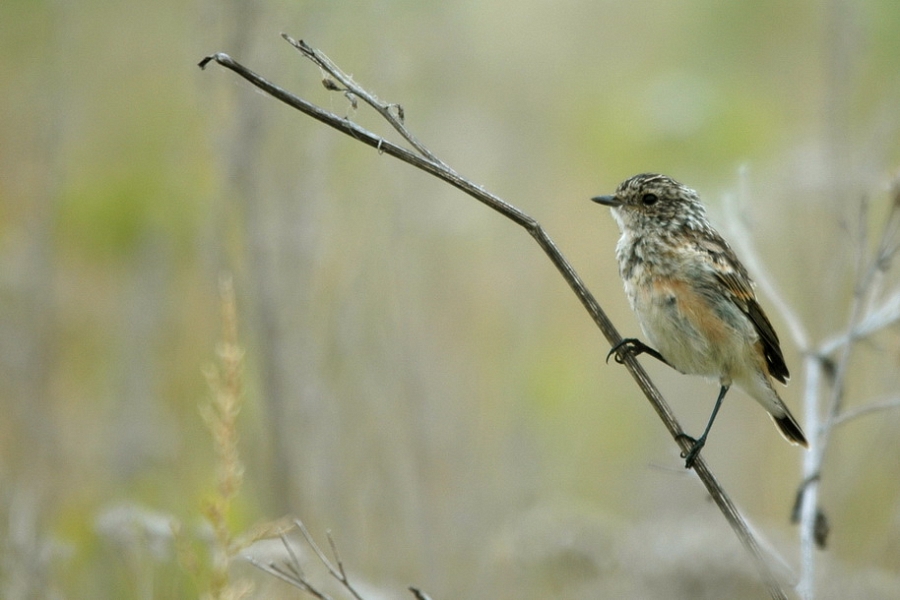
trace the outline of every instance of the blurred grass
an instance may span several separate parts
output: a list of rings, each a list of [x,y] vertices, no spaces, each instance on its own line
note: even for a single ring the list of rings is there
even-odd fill
[[[877,198],[900,160],[899,4],[888,1],[726,3],[684,0],[664,4],[573,1],[561,4],[369,2],[68,4],[14,1],[0,4],[0,75],[4,82],[0,156],[0,408],[0,520],[2,597],[177,598],[199,593],[178,569],[171,544],[155,555],[141,544],[157,516],[200,527],[197,508],[215,484],[214,455],[196,405],[207,393],[201,372],[218,340],[217,281],[222,269],[235,271],[238,308],[247,330],[247,404],[239,420],[248,474],[235,528],[292,512],[317,532],[336,531],[345,561],[373,582],[397,591],[413,583],[438,598],[512,596],[517,569],[547,549],[548,570],[558,563],[549,529],[531,530],[531,518],[610,531],[628,548],[630,525],[663,514],[662,530],[688,515],[719,519],[679,464],[673,447],[621,368],[602,365],[606,345],[528,236],[451,189],[352,143],[254,92],[223,69],[197,70],[201,56],[220,49],[303,96],[383,132],[378,120],[320,88],[316,74],[277,35],[283,30],[317,45],[383,99],[403,103],[410,128],[455,168],[539,218],[625,333],[637,333],[613,264],[616,230],[609,216],[586,201],[639,170],[665,171],[701,191],[717,218],[719,197],[736,186],[738,165],[751,164],[753,233],[774,277],[817,335],[840,325],[851,278],[839,274],[853,253],[845,225],[862,193]],[[898,513],[896,413],[842,430],[824,481],[826,507],[835,526],[833,554],[850,573],[872,564],[896,576]],[[800,454],[781,442],[757,407],[739,401],[726,406],[706,454],[753,521],[788,546],[794,534],[785,520],[798,479]],[[897,339],[892,333],[864,353],[853,380],[855,402],[896,387]],[[687,424],[700,427],[715,388],[655,369]],[[530,593],[578,597],[594,579],[549,573]],[[137,538],[118,537],[99,521],[120,505],[134,508]],[[576,549],[575,572],[597,574],[582,561],[606,561]],[[801,379],[784,394],[797,407]],[[797,348],[787,347],[789,362],[799,371]]]

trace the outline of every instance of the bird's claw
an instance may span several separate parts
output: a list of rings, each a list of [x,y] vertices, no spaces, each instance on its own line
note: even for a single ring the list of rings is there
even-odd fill
[[[634,357],[645,353],[665,364],[671,367],[672,365],[659,352],[638,339],[634,338],[625,338],[612,347],[606,358],[607,364],[610,357],[615,355],[615,362],[619,364],[624,364],[626,356],[630,355]]]
[[[684,451],[679,455],[685,459],[685,468],[689,469],[693,467],[699,454],[700,450],[705,446],[705,438],[696,439],[685,433],[681,433],[676,436],[676,439],[685,440],[691,443],[691,449]]]
[[[636,356],[647,351],[649,347],[639,340],[635,338],[625,338],[612,347],[606,357],[607,365],[611,356],[615,355],[615,362],[622,365],[627,355]]]

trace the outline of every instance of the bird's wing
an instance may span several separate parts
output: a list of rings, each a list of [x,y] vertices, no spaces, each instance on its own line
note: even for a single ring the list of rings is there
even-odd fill
[[[745,268],[725,241],[716,233],[712,231],[713,235],[704,236],[705,240],[701,243],[701,247],[708,254],[716,278],[724,287],[728,297],[750,320],[759,336],[770,375],[782,383],[786,383],[790,376],[780,345],[779,338],[772,325],[756,298],[751,280]]]

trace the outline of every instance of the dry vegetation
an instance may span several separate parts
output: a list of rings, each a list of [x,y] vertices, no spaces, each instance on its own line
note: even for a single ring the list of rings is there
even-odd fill
[[[896,184],[900,162],[897,2],[808,1],[758,7],[690,0],[655,7],[589,2],[523,6],[511,3],[178,3],[165,1],[137,7],[6,2],[0,8],[4,109],[0,115],[0,410],[0,598],[298,598],[303,592],[252,565],[252,561],[331,597],[404,598],[758,598],[764,588],[743,550],[622,368],[602,365],[607,346],[532,239],[464,195],[272,102],[222,69],[196,70],[200,57],[220,49],[333,112],[387,135],[378,117],[326,88],[276,35],[283,30],[312,41],[382,96],[404,104],[406,124],[441,158],[540,220],[623,333],[637,334],[614,265],[615,226],[589,199],[636,171],[664,171],[702,191],[718,226],[739,242],[786,348],[794,380],[783,394],[816,442],[806,455],[782,442],[760,410],[738,394],[726,401],[704,455],[765,546],[780,580],[814,598],[893,598],[900,583],[900,428]],[[647,366],[689,432],[702,426],[716,392],[713,385]],[[817,509],[831,527],[825,550],[814,546]],[[791,504],[806,477],[808,502],[791,525]],[[233,293],[218,294],[221,273],[234,273]]]

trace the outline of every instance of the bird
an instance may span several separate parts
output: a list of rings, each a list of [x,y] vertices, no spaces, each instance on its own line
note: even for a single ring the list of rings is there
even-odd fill
[[[793,444],[808,447],[808,442],[800,426],[773,386],[773,379],[785,385],[790,377],[777,333],[758,301],[751,278],[731,247],[708,221],[705,208],[696,192],[668,176],[654,173],[641,173],[622,182],[613,194],[593,197],[593,201],[609,208],[622,234],[615,248],[618,266],[628,300],[650,345],[635,338],[626,338],[614,346],[606,358],[615,355],[617,362],[622,363],[626,355],[648,354],[682,373],[717,379],[721,388],[703,434],[694,438],[682,432],[678,437],[690,441],[690,449],[682,454],[686,468],[691,468],[704,445],[726,394],[734,384],[743,390],[766,410],[785,439]]]

